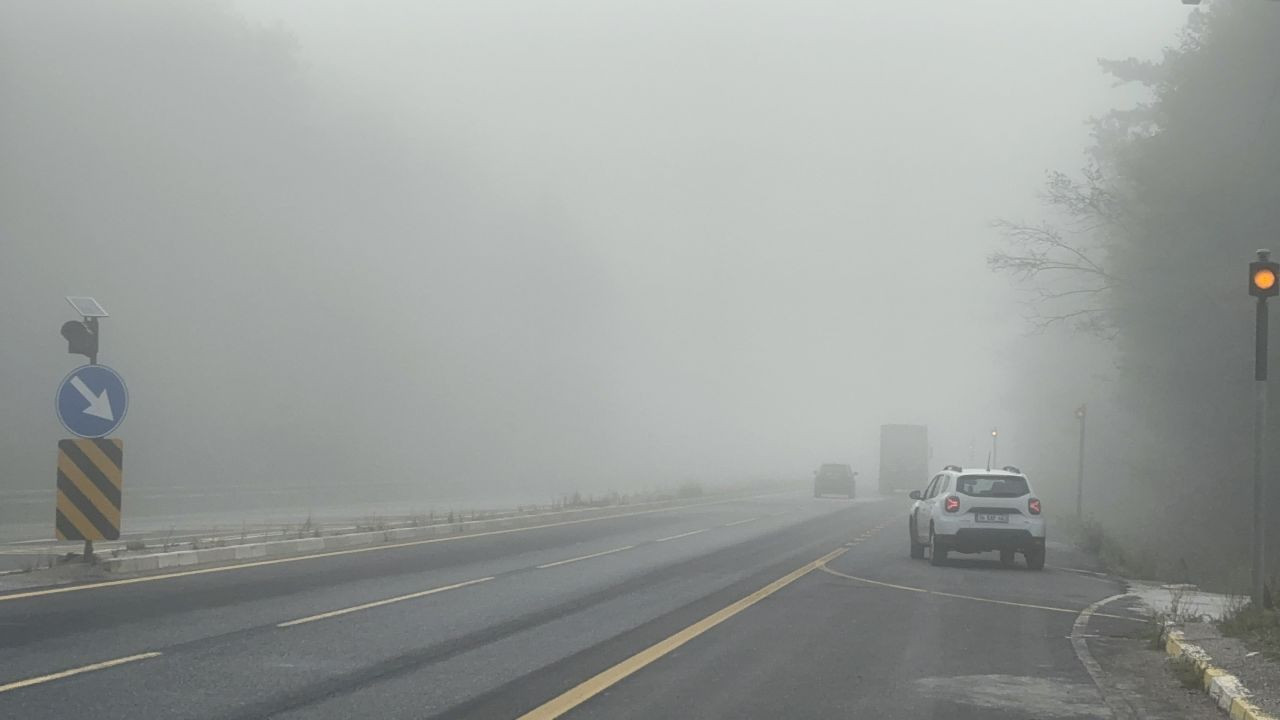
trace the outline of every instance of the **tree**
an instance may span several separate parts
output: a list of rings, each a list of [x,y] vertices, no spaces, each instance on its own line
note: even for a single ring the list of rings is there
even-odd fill
[[[1075,321],[1073,327],[1108,334],[1117,372],[1107,397],[1124,409],[1123,420],[1092,433],[1120,460],[1107,469],[1110,497],[1129,501],[1104,503],[1113,515],[1142,530],[1132,538],[1170,568],[1185,560],[1197,580],[1230,583],[1246,560],[1247,530],[1237,519],[1248,516],[1250,464],[1251,307],[1244,289],[1244,267],[1256,248],[1276,243],[1280,230],[1280,64],[1275,63],[1275,47],[1280,44],[1280,14],[1273,5],[1239,0],[1222,0],[1192,14],[1180,39],[1158,62],[1103,61],[1103,69],[1122,83],[1136,83],[1150,91],[1150,101],[1109,113],[1094,122],[1092,162],[1079,181],[1051,173],[1045,194],[1051,221],[1035,225],[1000,223],[1012,245],[991,257],[991,266],[1032,285],[1035,310],[1042,324]],[[1032,398],[1048,380],[1040,368],[1030,368],[1021,381]]]
[[[1050,172],[1042,196],[1047,206],[1065,218],[1061,225],[1042,221],[1036,224],[1000,219],[992,223],[1007,238],[1009,249],[992,253],[987,262],[993,270],[1011,275],[1019,282],[1029,286],[1032,294],[1029,321],[1040,331],[1057,324],[1069,324],[1073,329],[1107,337],[1115,331],[1107,317],[1107,295],[1114,288],[1115,278],[1105,266],[1098,240],[1120,225],[1120,204],[1104,184],[1101,170],[1090,166],[1083,171],[1084,181],[1077,181],[1062,172]]]

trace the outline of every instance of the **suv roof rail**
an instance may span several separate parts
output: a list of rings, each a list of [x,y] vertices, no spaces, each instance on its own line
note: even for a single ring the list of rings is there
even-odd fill
[[[1011,465],[1006,465],[1001,469],[1007,472],[1019,474],[1022,474],[1022,471],[1018,467]]]
[[[944,466],[943,471],[953,471],[960,472],[964,469],[957,465],[949,464]]]

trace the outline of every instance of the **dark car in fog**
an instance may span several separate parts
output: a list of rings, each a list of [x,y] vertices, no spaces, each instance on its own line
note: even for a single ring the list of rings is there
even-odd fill
[[[840,494],[852,499],[855,495],[856,474],[848,464],[823,464],[814,474],[814,497],[820,497],[827,494]]]

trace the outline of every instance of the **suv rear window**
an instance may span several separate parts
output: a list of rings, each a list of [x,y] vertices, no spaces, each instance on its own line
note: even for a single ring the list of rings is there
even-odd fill
[[[1026,478],[1013,476],[961,476],[957,481],[956,491],[967,496],[978,497],[1003,497],[1007,498],[1020,497],[1029,494],[1030,490]]]

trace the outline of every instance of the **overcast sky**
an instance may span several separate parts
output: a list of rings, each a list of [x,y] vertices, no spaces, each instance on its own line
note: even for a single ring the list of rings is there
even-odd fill
[[[1097,58],[1154,57],[1173,41],[1189,10],[1174,0],[782,2],[476,0],[356,3],[333,0],[236,0],[228,5],[185,6],[142,0],[129,6],[10,6],[1,77],[0,228],[12,259],[0,272],[11,312],[0,316],[7,408],[0,418],[12,472],[40,488],[57,427],[47,408],[52,388],[71,366],[56,335],[63,294],[95,294],[111,310],[103,356],[129,378],[137,401],[124,434],[134,448],[131,481],[166,482],[190,473],[221,478],[460,478],[464,486],[546,491],[774,473],[800,474],[821,462],[847,461],[874,478],[880,423],[928,422],[939,462],[980,460],[989,427],[1011,422],[1001,391],[1017,366],[1025,326],[1006,279],[989,273],[984,258],[1001,242],[988,225],[995,216],[1034,218],[1045,170],[1079,168],[1089,141],[1088,118],[1136,99],[1099,71]],[[1002,459],[1016,460],[1018,435],[1011,426]]]
[[[983,259],[997,241],[986,223],[995,216],[1035,217],[1035,192],[1046,170],[1079,168],[1089,139],[1088,118],[1134,100],[1098,69],[1097,58],[1156,58],[1184,23],[1188,9],[1172,0],[1029,2],[1022,0],[847,2],[560,1],[535,3],[491,1],[350,3],[321,0],[237,0],[249,17],[292,32],[309,72],[412,136],[479,161],[490,182],[563,214],[595,257],[616,300],[627,400],[655,413],[681,408],[672,430],[720,425],[727,446],[710,452],[744,452],[784,466],[811,452],[874,461],[874,426],[883,421],[932,421],[941,453],[967,453],[970,437],[1001,420],[998,399],[1008,342],[1020,342],[1022,326],[1003,279],[987,273]],[[645,391],[654,384],[695,397],[679,399]]]

